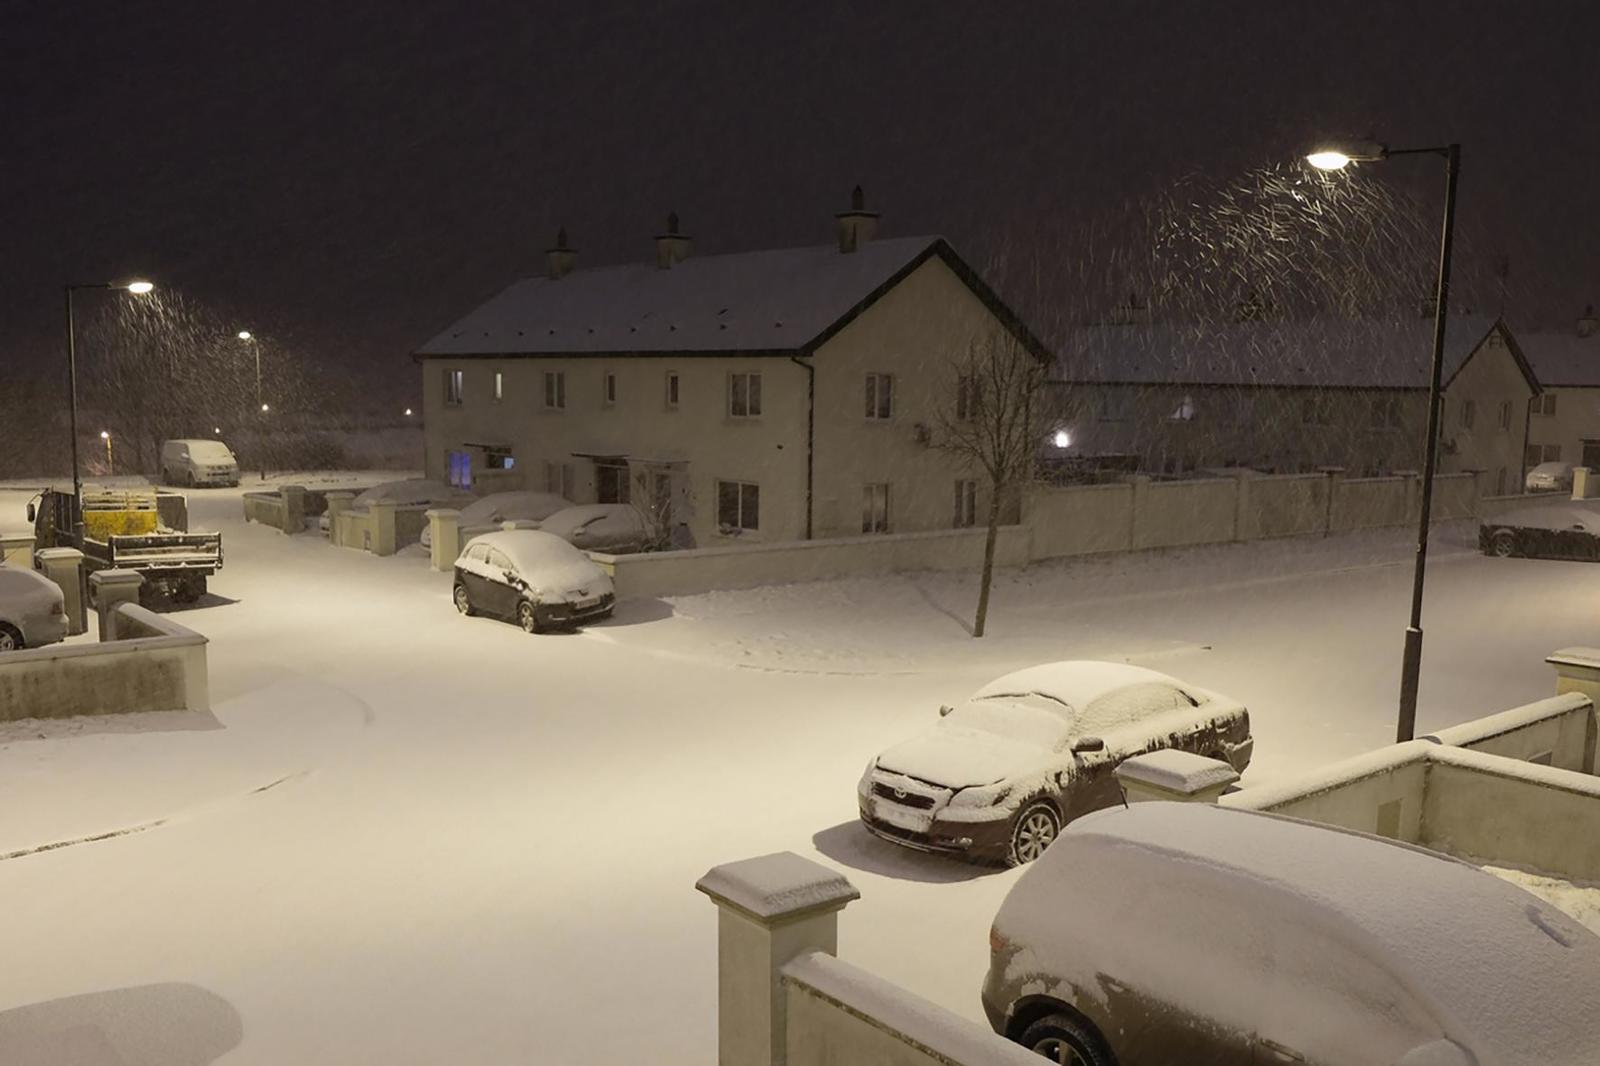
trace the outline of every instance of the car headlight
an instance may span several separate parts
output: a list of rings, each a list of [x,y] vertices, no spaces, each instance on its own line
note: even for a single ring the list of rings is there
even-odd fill
[[[1011,787],[997,784],[988,786],[972,786],[958,790],[948,803],[948,807],[973,808],[992,807],[1006,800],[1012,792]]]

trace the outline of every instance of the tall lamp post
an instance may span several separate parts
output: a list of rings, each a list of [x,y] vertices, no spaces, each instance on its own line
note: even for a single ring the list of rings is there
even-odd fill
[[[1446,190],[1436,289],[1434,334],[1431,363],[1423,481],[1409,623],[1406,631],[1397,726],[1397,742],[1409,741],[1414,737],[1423,640],[1421,617],[1432,498],[1437,461],[1443,352],[1445,339],[1456,196],[1460,162],[1460,144],[1454,143],[1436,147],[1393,149],[1383,145],[1364,145],[1322,149],[1307,156],[1307,161],[1321,170],[1340,170],[1352,162],[1381,160],[1401,155],[1435,155],[1446,161]]]
[[[102,430],[99,435],[105,443],[107,458],[108,476],[114,476],[114,468],[113,451],[111,434],[107,430]]]
[[[84,525],[82,519],[82,489],[78,442],[75,336],[73,310],[73,295],[76,291],[90,289],[121,289],[136,295],[144,295],[153,291],[155,285],[142,279],[124,283],[65,284],[66,333],[69,379],[69,401],[74,504],[73,525],[75,535],[81,542]]]
[[[261,353],[259,340],[248,330],[241,330],[236,334],[239,340],[250,345],[254,355],[258,437],[258,449],[260,465],[260,477],[263,482],[266,478],[266,435],[265,420],[270,407],[262,399]]]

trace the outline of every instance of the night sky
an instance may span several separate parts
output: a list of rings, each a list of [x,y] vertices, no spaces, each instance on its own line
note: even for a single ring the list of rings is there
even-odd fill
[[[51,373],[60,357],[60,283],[147,274],[309,358],[371,380],[378,395],[411,396],[410,349],[516,277],[540,271],[557,224],[567,225],[584,265],[646,258],[670,208],[703,252],[822,242],[857,181],[891,234],[942,232],[975,259],[1000,241],[1067,229],[1159,194],[1187,175],[1221,178],[1297,156],[1321,134],[1375,134],[1394,145],[1462,141],[1461,228],[1474,254],[1511,256],[1515,324],[1565,323],[1600,296],[1600,236],[1593,193],[1600,168],[1600,15],[1592,4],[1458,2],[916,4],[420,3],[350,0],[313,4],[4,3],[0,37],[3,250],[0,254],[0,375]],[[1392,162],[1394,179],[1436,211],[1443,178],[1427,161]]]

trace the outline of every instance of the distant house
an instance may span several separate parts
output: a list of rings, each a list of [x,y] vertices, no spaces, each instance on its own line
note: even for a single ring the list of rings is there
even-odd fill
[[[1338,467],[1351,477],[1422,469],[1433,321],[1254,320],[1186,326],[1145,322],[1127,315],[1118,323],[1082,328],[1063,342],[1055,374],[1069,418],[1070,454],[1084,462],[1165,475],[1232,466],[1287,473]],[[1517,491],[1528,432],[1524,415],[1539,384],[1504,322],[1466,314],[1448,320],[1442,380],[1440,469],[1479,471],[1482,491]]]
[[[1546,461],[1561,461],[1600,470],[1600,322],[1590,307],[1571,332],[1538,332],[1519,335],[1519,343],[1540,385],[1541,393],[1529,407],[1525,464],[1530,467]]]
[[[630,502],[657,514],[699,546],[939,529],[971,523],[986,505],[981,480],[930,445],[935,412],[952,399],[957,385],[942,372],[946,357],[974,338],[1006,330],[1043,360],[1050,354],[964,260],[939,236],[874,240],[877,216],[864,210],[858,191],[852,209],[835,216],[838,240],[828,245],[697,257],[674,216],[657,240],[655,261],[581,269],[561,233],[543,276],[520,280],[422,345],[413,357],[422,364],[427,474],[461,485],[549,489],[579,502]]]

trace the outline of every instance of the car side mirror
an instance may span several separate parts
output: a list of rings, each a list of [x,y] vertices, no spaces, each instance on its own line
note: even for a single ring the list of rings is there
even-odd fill
[[[1073,754],[1099,752],[1105,750],[1105,743],[1102,738],[1095,736],[1084,736],[1075,741],[1070,749]]]
[[[939,708],[939,713],[940,717],[945,717],[952,713],[955,708],[951,705],[941,705]]]

